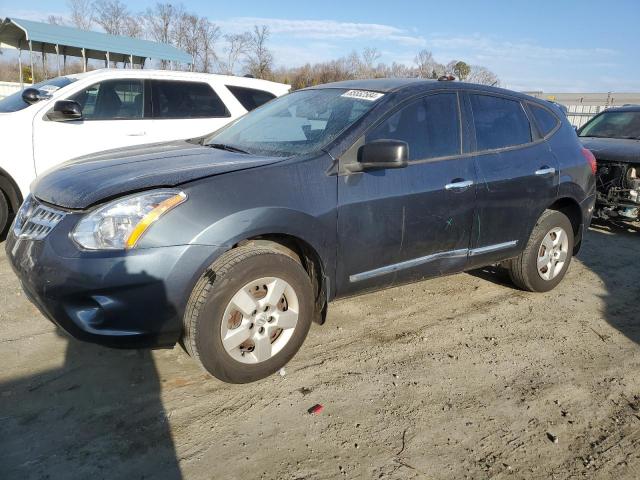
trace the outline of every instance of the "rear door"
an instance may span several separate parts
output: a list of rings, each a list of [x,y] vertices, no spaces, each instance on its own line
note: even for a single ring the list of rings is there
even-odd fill
[[[83,109],[83,120],[60,122],[49,120],[46,116],[47,111],[40,112],[34,119],[33,133],[34,137],[34,155],[36,171],[38,175],[62,161],[88,154],[106,150],[147,143],[152,122],[148,117],[148,93],[145,89],[145,81],[141,79],[112,79],[100,81],[73,93],[65,99],[77,101]]]
[[[151,87],[153,127],[149,134],[150,141],[157,142],[193,138],[211,133],[225,125],[234,117],[239,115],[236,111],[234,116],[231,111],[210,83],[200,81],[153,79],[149,80]]]
[[[400,282],[462,270],[466,266],[475,202],[475,172],[473,156],[464,154],[462,143],[462,128],[457,92],[444,92],[433,94],[414,100],[390,114],[380,123],[368,131],[341,160],[343,171],[348,169],[348,163],[357,158],[357,149],[363,144],[382,139],[402,140],[409,145],[409,165],[404,168],[345,173],[338,179],[338,294],[349,294],[360,290],[385,286]]]
[[[471,265],[481,265],[513,255],[523,248],[534,225],[542,211],[554,201],[557,195],[559,175],[557,161],[545,142],[533,127],[523,104],[519,99],[493,94],[468,92],[466,103],[474,133],[476,154],[475,159],[478,173],[477,212],[471,251]]]

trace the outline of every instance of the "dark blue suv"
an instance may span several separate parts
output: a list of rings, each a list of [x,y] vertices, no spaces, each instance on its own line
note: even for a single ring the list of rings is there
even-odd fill
[[[331,299],[412,281],[497,264],[507,267],[516,286],[531,291],[546,292],[561,282],[590,222],[595,199],[594,158],[581,144],[561,111],[553,104],[505,90],[456,82],[397,79],[338,82],[302,90],[272,101],[208,137],[107,152],[69,162],[39,178],[16,217],[5,248],[28,296],[48,318],[77,338],[115,347],[170,347],[179,342],[213,375],[228,382],[250,382],[276,371],[292,358],[303,342],[312,322],[323,323]]]

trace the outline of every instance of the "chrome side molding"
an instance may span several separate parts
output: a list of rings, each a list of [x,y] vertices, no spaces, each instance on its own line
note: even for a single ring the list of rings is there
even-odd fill
[[[471,249],[459,249],[436,253],[377,268],[372,270],[354,274],[349,276],[349,281],[353,283],[411,268],[435,261],[435,260],[457,258],[475,256],[498,251],[516,246],[518,242],[517,240]]]
[[[469,256],[474,256],[493,252],[513,247],[517,245],[518,241],[514,239],[514,241],[505,242],[498,244],[490,245],[469,250]]]

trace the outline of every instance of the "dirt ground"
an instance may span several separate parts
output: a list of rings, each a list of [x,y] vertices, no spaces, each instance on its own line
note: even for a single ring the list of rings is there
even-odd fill
[[[493,268],[400,287],[331,304],[327,325],[313,327],[305,346],[281,374],[254,384],[234,386],[209,378],[179,349],[159,351],[116,351],[77,342],[62,335],[26,301],[3,253],[0,258],[0,479],[60,478],[319,479],[352,478],[410,479],[415,478],[569,478],[640,479],[640,228],[594,227],[562,285],[549,294],[531,294],[512,289],[503,273]],[[320,415],[309,415],[306,410],[318,402],[325,407]]]

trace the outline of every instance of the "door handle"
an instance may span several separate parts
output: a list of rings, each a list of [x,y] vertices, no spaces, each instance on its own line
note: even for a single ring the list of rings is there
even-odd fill
[[[127,136],[142,136],[146,135],[146,132],[144,131],[140,131],[142,132],[136,132],[128,133]]]
[[[464,181],[460,180],[462,181],[455,181],[451,183],[449,183],[445,185],[445,189],[449,191],[459,191],[464,190],[473,185],[474,182],[470,180]]]
[[[552,167],[544,167],[535,171],[535,175],[539,175],[539,176],[543,175],[554,174],[556,171],[556,169]]]

